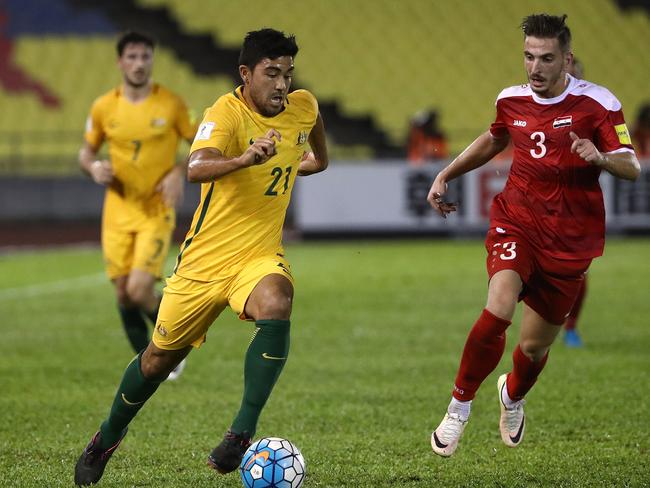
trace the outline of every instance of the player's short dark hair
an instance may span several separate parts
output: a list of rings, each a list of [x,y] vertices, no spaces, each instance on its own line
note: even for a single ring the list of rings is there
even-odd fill
[[[121,57],[126,46],[131,43],[140,44],[144,44],[154,50],[155,44],[154,39],[150,36],[141,32],[131,31],[126,31],[120,35],[117,41],[116,46],[118,56]]]
[[[240,52],[239,61],[239,65],[246,65],[251,71],[263,58],[275,59],[282,56],[288,56],[295,57],[299,49],[296,43],[294,35],[286,35],[282,32],[269,28],[265,28],[260,30],[248,32],[245,38]]]
[[[569,28],[565,22],[567,15],[557,16],[547,14],[533,14],[526,17],[522,20],[521,27],[525,36],[529,36],[541,38],[557,38],[561,49],[564,53],[570,50],[571,40],[571,33]]]

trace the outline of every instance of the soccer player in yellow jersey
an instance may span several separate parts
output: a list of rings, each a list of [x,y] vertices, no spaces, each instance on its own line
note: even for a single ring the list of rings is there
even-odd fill
[[[127,32],[117,41],[118,63],[123,79],[122,85],[97,98],[92,106],[79,159],[82,169],[97,183],[106,187],[102,224],[102,244],[107,273],[114,284],[121,318],[129,340],[136,353],[145,349],[150,341],[144,315],[155,324],[160,298],[154,291],[155,280],[160,279],[175,222],[174,206],[182,199],[185,165],[176,165],[176,149],[180,138],[192,141],[197,128],[190,120],[186,106],[179,97],[151,80],[154,43],[148,36],[134,32]],[[109,160],[99,160],[97,154],[104,141],[109,144]]]
[[[109,415],[83,452],[76,465],[75,482],[81,485],[97,483],[110,457],[126,433],[128,424],[165,378],[193,348],[201,346],[212,323],[228,305],[244,320],[255,320],[256,329],[246,354],[244,370],[244,392],[240,409],[223,440],[211,453],[207,462],[222,474],[236,470],[256,430],[257,421],[288,356],[290,323],[293,294],[293,278],[281,244],[282,227],[295,178],[323,171],[328,164],[324,127],[315,97],[305,90],[289,91],[298,47],[293,38],[271,28],[247,33],[240,55],[239,70],[244,85],[221,97],[207,110],[192,145],[188,169],[189,181],[202,182],[202,196],[190,229],[180,251],[174,273],[167,281],[152,341],[128,366],[118,389]]]

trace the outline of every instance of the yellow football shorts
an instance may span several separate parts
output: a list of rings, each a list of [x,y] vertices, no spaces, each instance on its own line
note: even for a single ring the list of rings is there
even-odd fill
[[[208,329],[228,304],[241,320],[251,320],[244,313],[246,302],[252,291],[262,278],[271,274],[281,274],[294,284],[289,264],[282,256],[275,254],[246,262],[236,269],[228,272],[221,279],[205,282],[188,279],[175,274],[167,279],[152,339],[153,343],[161,349],[170,350],[182,349],[190,345],[198,348],[205,342]]]
[[[167,256],[175,223],[175,214],[173,210],[167,211],[144,219],[140,218],[139,222],[127,226],[123,225],[114,225],[105,218],[102,225],[102,246],[107,276],[111,279],[127,275],[134,269],[142,270],[158,278],[162,277],[164,264]]]

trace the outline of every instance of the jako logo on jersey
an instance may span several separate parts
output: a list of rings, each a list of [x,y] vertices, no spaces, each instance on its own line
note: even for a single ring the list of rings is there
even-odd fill
[[[513,123],[514,126],[517,127],[526,127],[527,123],[525,120],[514,120]]]
[[[564,117],[559,117],[554,119],[553,124],[553,128],[555,129],[570,126],[572,125],[572,116],[562,116]]]
[[[307,133],[306,131],[303,131],[299,132],[297,140],[296,145],[304,145],[307,140]]]

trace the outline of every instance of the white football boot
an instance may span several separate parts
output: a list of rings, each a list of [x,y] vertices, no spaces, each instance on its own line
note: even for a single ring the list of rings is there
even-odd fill
[[[435,431],[431,434],[431,445],[434,453],[444,457],[449,457],[454,453],[468,420],[461,420],[460,416],[456,413],[447,413]]]
[[[179,378],[179,377],[185,368],[186,364],[186,359],[183,359],[176,367],[172,372],[170,372],[167,378],[168,381],[174,381]]]
[[[525,400],[518,400],[512,407],[507,408],[503,400],[503,395],[506,384],[507,374],[504,374],[499,377],[497,384],[500,408],[501,409],[500,422],[500,431],[502,440],[508,447],[517,447],[523,439],[525,430],[525,421],[524,408]]]

